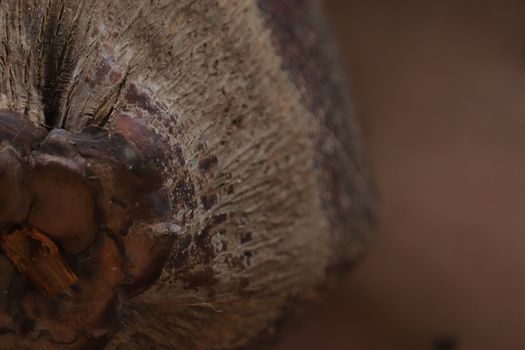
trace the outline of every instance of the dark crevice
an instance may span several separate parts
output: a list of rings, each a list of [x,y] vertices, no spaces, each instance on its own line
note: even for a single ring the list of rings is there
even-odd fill
[[[108,123],[113,112],[116,104],[121,94],[123,88],[126,84],[129,74],[129,70],[127,70],[124,75],[122,79],[111,94],[104,100],[103,104],[99,107],[95,113],[95,118],[97,118],[104,106],[109,102],[110,106],[109,110],[99,120],[96,125],[102,128]]]
[[[56,127],[57,123],[58,106],[56,104],[54,97],[57,83],[56,79],[58,67],[56,65],[57,52],[56,51],[55,40],[57,32],[58,23],[54,24],[55,20],[51,17],[45,30],[44,39],[44,51],[46,54],[42,63],[43,65],[43,72],[42,76],[43,80],[42,85],[42,95],[44,111],[44,123],[46,128],[50,130]]]
[[[43,37],[43,52],[45,53],[42,64],[42,82],[41,86],[42,96],[42,101],[44,108],[44,125],[49,130],[57,128],[63,128],[66,123],[66,109],[64,105],[64,96],[70,83],[73,71],[76,65],[76,61],[73,54],[72,45],[74,42],[75,31],[65,32],[64,28],[68,28],[62,23],[63,19],[60,12],[59,16],[50,16]]]

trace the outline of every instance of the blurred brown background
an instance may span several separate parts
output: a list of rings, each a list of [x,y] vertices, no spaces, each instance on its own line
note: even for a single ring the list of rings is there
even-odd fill
[[[368,150],[381,198],[380,218],[382,224],[376,244],[367,259],[355,270],[342,290],[308,322],[292,332],[278,349],[418,350],[525,349],[525,10],[525,1],[469,1],[325,0],[333,26],[337,31],[346,60],[356,108],[363,122]]]

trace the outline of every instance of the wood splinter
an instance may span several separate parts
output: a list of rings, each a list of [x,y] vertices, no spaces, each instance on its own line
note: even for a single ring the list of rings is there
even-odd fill
[[[23,275],[40,291],[49,297],[53,297],[63,292],[71,285],[77,282],[78,278],[67,264],[55,243],[43,234],[34,229],[30,230],[24,228],[2,237],[1,242],[1,246],[5,254],[14,265],[19,272]]]

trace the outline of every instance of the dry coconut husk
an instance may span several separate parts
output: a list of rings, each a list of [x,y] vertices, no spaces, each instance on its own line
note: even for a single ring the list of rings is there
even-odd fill
[[[318,4],[312,1],[200,0],[58,0],[24,1],[0,1],[0,241],[3,254],[0,258],[0,349],[222,349],[250,346],[275,334],[282,321],[300,312],[333,285],[344,268],[362,254],[370,236],[373,203],[360,146],[359,128],[353,118]]]

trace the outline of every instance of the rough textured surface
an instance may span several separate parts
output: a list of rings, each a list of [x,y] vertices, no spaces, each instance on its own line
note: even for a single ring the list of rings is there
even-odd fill
[[[8,325],[0,343],[21,348],[41,347],[114,349],[165,348],[230,348],[246,345],[255,338],[273,334],[276,322],[298,311],[304,303],[318,297],[334,275],[331,271],[353,260],[362,252],[370,226],[371,201],[361,158],[357,128],[350,119],[340,88],[322,49],[315,49],[323,40],[311,35],[319,25],[314,3],[293,1],[275,2],[235,0],[201,1],[113,1],[105,0],[25,2],[10,0],[0,2],[0,107],[37,126],[51,130],[40,147],[45,152],[57,155],[45,147],[47,140],[55,145],[88,145],[83,151],[60,147],[58,154],[69,159],[99,158],[101,152],[89,147],[91,140],[120,138],[131,143],[143,161],[153,165],[169,200],[170,218],[162,218],[181,229],[174,231],[156,216],[130,228],[122,218],[127,215],[103,195],[96,205],[101,206],[109,232],[127,231],[123,244],[138,250],[155,246],[141,233],[148,224],[170,236],[166,258],[156,280],[146,282],[137,277],[158,263],[139,259],[127,268],[142,293],[131,292],[128,284],[118,284],[122,297],[113,303],[111,322],[104,330],[92,329],[95,320],[77,320],[81,333],[70,334],[55,327],[61,322],[61,312],[46,310],[53,315],[37,329],[26,323],[21,331]],[[114,239],[103,239],[94,258],[109,266],[120,263]],[[133,191],[117,192],[123,177],[116,169],[102,183],[133,202]],[[302,65],[295,65],[299,58],[317,52]],[[34,190],[47,198],[47,184]],[[293,11],[306,15],[304,23],[299,16],[286,17]],[[293,27],[289,21],[298,21],[297,31],[285,36]],[[38,308],[24,305],[26,316]],[[87,281],[96,285],[107,271],[100,270],[101,278]],[[39,223],[45,215],[30,212]],[[37,304],[42,296],[35,295],[28,300]],[[62,227],[45,227],[48,231],[59,232]],[[127,160],[115,158],[111,162],[126,164]],[[122,155],[121,148],[115,147],[114,156]]]
[[[338,253],[344,256],[354,256],[359,254],[369,238],[366,234],[374,216],[370,198],[367,170],[364,166],[363,153],[359,142],[361,138],[360,129],[355,119],[348,117],[353,108],[349,104],[349,96],[335,43],[325,20],[322,7],[317,0],[259,0],[258,3],[265,16],[268,27],[272,29],[272,38],[278,54],[282,56],[281,66],[286,72],[299,93],[303,104],[309,109],[320,122],[319,129],[314,137],[316,150],[315,163],[320,172],[319,177],[322,204],[331,225],[333,239],[337,242],[347,241]],[[347,174],[355,174],[350,181]],[[345,234],[349,230],[353,231],[352,235]]]

